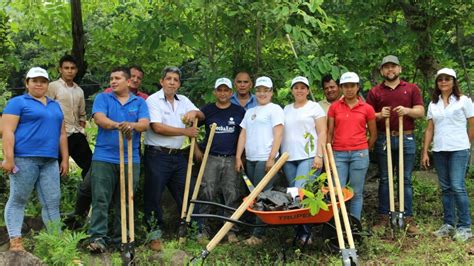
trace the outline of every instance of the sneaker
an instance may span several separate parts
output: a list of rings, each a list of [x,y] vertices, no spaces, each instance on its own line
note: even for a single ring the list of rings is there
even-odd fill
[[[468,239],[472,237],[472,233],[471,228],[461,227],[459,228],[457,228],[455,233],[453,237],[453,239],[457,241],[464,242],[468,240]]]
[[[433,232],[434,235],[438,237],[442,237],[451,236],[454,234],[455,229],[452,225],[448,224],[443,224],[437,231]]]
[[[373,224],[372,230],[375,231],[382,231],[386,228],[388,227],[389,223],[389,219],[388,215],[384,214],[379,214],[377,220],[377,222],[374,226]]]
[[[251,237],[245,240],[244,241],[245,244],[249,246],[254,246],[261,245],[263,243],[263,239],[255,236],[251,236]]]
[[[107,247],[104,240],[101,238],[97,238],[93,240],[92,240],[87,247],[88,250],[93,253],[103,253],[107,251]]]
[[[420,234],[420,232],[416,225],[414,217],[410,216],[409,217],[405,217],[405,221],[407,233],[410,235],[416,235]]]
[[[22,243],[22,239],[21,237],[18,237],[10,239],[10,244],[9,251],[16,252],[25,251],[25,250]]]
[[[227,233],[227,241],[230,243],[235,243],[239,242],[239,240],[234,232],[231,232]]]
[[[154,239],[156,240],[152,240],[149,244],[149,248],[154,251],[161,251],[163,247],[162,248],[162,244],[160,240],[158,239]]]

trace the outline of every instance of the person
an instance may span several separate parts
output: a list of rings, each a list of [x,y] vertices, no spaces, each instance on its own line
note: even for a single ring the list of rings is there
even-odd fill
[[[218,202],[220,194],[223,196],[224,204],[231,207],[236,208],[240,205],[242,196],[241,185],[242,182],[237,171],[235,171],[235,158],[237,143],[240,132],[240,125],[245,113],[245,109],[230,102],[232,94],[232,82],[226,78],[220,78],[216,80],[213,93],[216,99],[215,103],[206,104],[201,110],[205,116],[203,123],[205,125],[206,135],[204,142],[206,144],[209,137],[211,124],[216,123],[217,125],[214,137],[210,149],[202,180],[200,192],[200,198],[207,201]],[[233,243],[239,241],[234,231],[230,231],[227,235],[228,242]],[[200,207],[200,213],[211,213],[206,204]],[[205,146],[196,149],[198,157],[202,158],[202,150]],[[205,226],[208,231],[210,224],[205,221]],[[229,216],[233,213],[228,213]]]
[[[281,152],[288,152],[289,156],[288,161],[282,166],[290,187],[294,187],[303,188],[306,182],[310,181],[321,173],[323,162],[323,149],[326,142],[326,133],[327,129],[326,114],[319,104],[308,99],[309,91],[309,82],[306,77],[298,76],[291,81],[291,91],[294,98],[295,102],[284,107],[284,129],[281,147]],[[297,233],[300,240],[303,244],[310,235],[309,226],[298,226]],[[306,176],[309,178],[296,180],[296,177]],[[312,168],[315,172],[311,175],[309,175]],[[312,242],[310,238],[307,242]]]
[[[149,115],[147,106],[144,100],[129,92],[130,76],[130,70],[125,67],[118,67],[111,70],[110,77],[110,85],[113,91],[112,93],[101,93],[97,95],[93,103],[92,114],[94,121],[98,126],[98,132],[91,167],[92,209],[89,230],[90,240],[88,248],[91,252],[101,253],[106,251],[108,244],[119,244],[121,239],[120,196],[120,165],[119,142],[119,130],[124,136],[124,162],[128,166],[128,151],[126,138],[132,139],[133,151],[133,177],[128,177],[128,170],[125,179],[133,178],[133,187],[136,191],[140,170],[140,163],[139,150],[140,132],[147,130],[149,123]],[[107,237],[108,227],[109,207],[113,202],[114,208],[114,232],[112,240]]]
[[[247,174],[252,182],[255,186],[262,180],[266,172],[270,170],[279,154],[280,145],[282,140],[284,121],[284,113],[281,107],[271,102],[273,93],[273,85],[272,81],[269,77],[263,76],[256,79],[256,96],[258,105],[246,111],[244,118],[240,125],[242,129],[239,136],[236,157],[235,169],[239,172],[243,170],[242,155],[245,148]],[[251,237],[245,240],[246,245],[258,245],[263,243],[263,237],[264,231],[260,228],[256,228]],[[265,190],[271,189],[273,182],[270,181]]]
[[[332,76],[330,75],[326,75],[322,78],[321,85],[322,87],[324,92],[325,98],[317,103],[322,107],[325,112],[326,113],[327,113],[330,105],[341,97],[341,90],[339,86],[339,80],[334,80]]]
[[[255,96],[250,91],[253,86],[252,80],[250,74],[246,71],[241,71],[236,74],[234,81],[235,89],[236,87],[236,92],[232,95],[231,100],[232,103],[241,106],[246,110],[255,107],[257,103]]]
[[[92,152],[88,143],[85,131],[86,119],[85,102],[84,93],[81,87],[76,84],[74,80],[78,72],[77,63],[74,57],[70,55],[64,55],[59,61],[59,68],[60,78],[50,83],[48,89],[47,96],[59,102],[64,115],[65,125],[66,129],[69,154],[82,170],[81,175],[83,180],[88,172],[90,168],[92,157]],[[85,217],[89,211],[91,200],[90,192],[86,195],[79,190],[77,196],[74,212],[67,217],[64,222],[72,228],[76,222],[76,216]],[[89,183],[88,180],[82,182]]]
[[[342,188],[350,183],[354,193],[353,197],[349,203],[349,213],[360,221],[363,203],[363,193],[365,178],[369,165],[369,149],[372,149],[377,137],[377,133],[375,117],[375,112],[372,106],[364,102],[359,95],[360,89],[360,80],[358,75],[353,72],[347,72],[341,75],[339,86],[341,87],[344,96],[329,106],[328,115],[328,143],[331,143],[334,151],[335,161]],[[367,141],[366,132],[367,128],[369,132],[369,138]]]
[[[131,80],[129,88],[130,92],[137,96],[143,98],[145,101],[148,97],[148,94],[142,91],[141,92],[141,87],[142,81],[144,77],[144,72],[142,68],[141,67],[137,65],[132,65],[134,66],[130,66]],[[110,94],[113,91],[112,88],[108,88],[103,91]]]
[[[145,146],[144,161],[145,170],[144,193],[144,218],[149,231],[158,232],[163,223],[163,216],[161,199],[165,188],[167,186],[180,211],[183,204],[185,180],[188,160],[181,149],[186,136],[191,138],[198,136],[198,128],[185,126],[191,123],[196,119],[203,120],[205,115],[184,95],[177,94],[177,90],[180,88],[182,75],[180,69],[176,67],[165,67],[160,81],[162,89],[148,97],[146,102],[150,112],[150,127],[146,133],[144,142]],[[150,243],[150,248],[156,251],[161,250],[162,246],[157,234]]]
[[[27,93],[10,99],[3,111],[3,149],[4,159],[1,166],[4,172],[10,176],[10,194],[4,212],[4,218],[10,240],[10,251],[24,251],[21,232],[24,216],[25,207],[32,192],[35,188],[42,207],[42,219],[49,232],[60,230],[60,175],[65,176],[68,171],[68,155],[67,138],[63,114],[60,106],[57,102],[46,96],[49,80],[48,73],[43,68],[33,67],[27,72],[25,84],[27,89]],[[58,168],[58,153],[62,158]]]
[[[423,101],[420,90],[417,85],[405,81],[400,79],[400,75],[402,70],[398,58],[392,55],[388,55],[382,59],[379,68],[384,81],[371,89],[368,94],[366,100],[368,104],[372,105],[376,113],[378,136],[374,149],[377,156],[377,160],[379,172],[379,187],[378,191],[379,203],[378,212],[379,216],[373,229],[378,230],[387,226],[389,222],[389,202],[387,158],[385,124],[385,119],[390,119],[390,133],[392,160],[394,168],[398,167],[399,139],[399,128],[398,117],[403,115],[403,147],[404,169],[397,169],[404,172],[404,208],[405,224],[407,224],[407,232],[412,235],[420,233],[413,218],[412,201],[413,194],[412,185],[412,172],[415,160],[416,143],[414,139],[415,119],[424,117],[424,110]]]
[[[435,79],[435,87],[427,114],[428,124],[424,134],[424,143],[422,151],[422,165],[427,169],[430,165],[428,150],[430,145],[433,140],[433,159],[442,191],[442,199],[444,216],[443,224],[434,234],[439,237],[453,236],[454,240],[465,241],[472,237],[470,212],[469,207],[469,198],[466,189],[465,180],[466,172],[469,161],[470,142],[474,137],[474,107],[471,99],[461,93],[455,71],[449,68],[442,68],[437,73]],[[469,122],[468,130],[465,129]]]

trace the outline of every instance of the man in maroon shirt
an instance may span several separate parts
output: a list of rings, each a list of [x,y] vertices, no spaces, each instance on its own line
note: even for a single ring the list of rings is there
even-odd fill
[[[416,226],[413,218],[412,203],[412,170],[414,165],[416,148],[413,132],[415,128],[415,119],[424,117],[424,108],[423,101],[420,90],[417,85],[401,80],[399,76],[402,70],[398,58],[392,55],[385,56],[380,65],[380,72],[385,81],[377,85],[370,90],[367,97],[367,103],[373,106],[376,113],[378,136],[375,147],[377,158],[380,178],[378,194],[379,198],[379,206],[378,210],[379,216],[378,222],[373,228],[383,228],[389,224],[389,202],[387,157],[386,142],[385,119],[390,119],[391,145],[393,167],[398,168],[399,141],[398,130],[398,117],[403,115],[403,126],[404,130],[403,134],[404,172],[404,194],[405,204],[404,208],[405,224],[408,225],[407,232],[411,234],[416,234],[419,232]]]

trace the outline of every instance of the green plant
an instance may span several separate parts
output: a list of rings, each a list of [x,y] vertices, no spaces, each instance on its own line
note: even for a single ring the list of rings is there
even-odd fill
[[[324,193],[322,189],[324,185],[327,178],[326,172],[314,179],[310,178],[316,170],[312,169],[306,176],[302,176],[296,177],[296,180],[306,179],[305,185],[303,191],[305,198],[301,202],[302,207],[309,208],[311,215],[315,215],[322,209],[328,211],[328,206],[324,199]]]

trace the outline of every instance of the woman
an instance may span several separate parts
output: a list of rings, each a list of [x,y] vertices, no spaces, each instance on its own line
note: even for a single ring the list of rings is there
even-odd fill
[[[59,176],[68,174],[68,161],[67,138],[64,125],[62,112],[58,103],[45,96],[48,88],[49,78],[47,73],[43,68],[33,67],[28,71],[25,82],[28,93],[11,99],[5,108],[3,114],[3,142],[4,160],[2,164],[2,170],[10,176],[10,194],[5,209],[5,221],[10,239],[10,251],[20,251],[24,250],[21,237],[21,229],[24,217],[24,210],[28,199],[35,187],[42,207],[42,218],[49,231],[58,227],[60,216],[59,210],[60,198],[60,187]],[[62,161],[58,168],[58,152],[61,153]]]
[[[474,138],[474,109],[471,99],[461,94],[454,69],[444,68],[438,71],[436,75],[435,88],[427,112],[428,125],[425,131],[422,155],[422,165],[426,168],[430,165],[428,149],[433,140],[433,159],[442,191],[442,199],[444,215],[443,225],[434,234],[439,237],[454,235],[454,240],[465,241],[472,237],[469,201],[465,184],[465,178],[466,170],[469,160],[470,141]],[[465,129],[469,121],[469,130]],[[456,212],[458,216],[456,222]]]
[[[235,169],[240,173],[243,169],[243,164],[241,158],[245,147],[246,163],[247,173],[253,184],[257,185],[262,179],[267,171],[274,165],[282,139],[284,120],[284,114],[281,107],[271,102],[273,93],[273,84],[270,78],[266,77],[259,77],[256,81],[256,92],[257,106],[247,110],[243,119],[240,125],[241,129],[237,146]],[[265,230],[257,227],[250,238],[244,242],[249,245],[257,245],[263,243],[262,238]],[[265,189],[270,189],[272,185],[271,181]]]
[[[288,152],[289,158],[283,167],[284,172],[289,183],[290,187],[294,187],[303,188],[307,179],[303,179],[295,180],[296,177],[307,176],[313,168],[315,172],[308,177],[313,180],[322,170],[323,146],[326,142],[326,135],[327,125],[325,112],[318,103],[308,100],[309,90],[309,83],[307,78],[299,76],[293,79],[291,83],[291,91],[295,102],[284,107],[285,123],[281,152]],[[297,233],[300,241],[304,243],[310,234],[309,228],[298,226]],[[308,243],[313,242],[309,238]]]
[[[369,164],[369,151],[374,145],[377,136],[375,114],[373,107],[363,101],[358,94],[360,90],[360,80],[357,74],[353,72],[345,72],[340,79],[340,84],[344,97],[338,100],[331,105],[328,111],[328,142],[332,143],[337,169],[342,187],[349,183],[353,189],[354,195],[350,203],[350,214],[360,221],[363,202],[363,190],[365,181],[365,177]],[[369,131],[369,138],[367,141],[366,131],[367,127]]]

